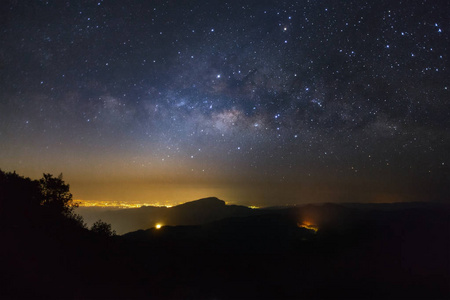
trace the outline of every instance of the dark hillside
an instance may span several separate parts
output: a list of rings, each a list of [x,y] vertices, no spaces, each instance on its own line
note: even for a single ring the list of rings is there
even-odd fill
[[[267,210],[251,210],[244,207],[229,206],[215,198],[203,199],[172,208],[181,215],[196,215],[198,220],[210,215],[221,220],[186,226],[166,226],[131,232],[121,236],[110,236],[101,231],[87,230],[81,219],[70,213],[70,206],[62,208],[54,203],[46,205],[51,199],[56,202],[59,198],[44,198],[43,189],[50,195],[52,190],[43,180],[38,182],[9,173],[2,173],[0,189],[2,197],[2,218],[0,222],[0,251],[1,281],[0,298],[5,299],[40,298],[51,299],[300,299],[448,299],[450,295],[450,207],[444,204],[396,205],[390,210],[384,205],[342,205],[330,204]],[[56,179],[56,187],[66,188],[61,179]],[[31,187],[23,192],[14,193],[14,188]]]

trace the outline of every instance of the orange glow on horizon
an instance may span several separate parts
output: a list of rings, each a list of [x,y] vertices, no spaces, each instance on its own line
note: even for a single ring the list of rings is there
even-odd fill
[[[161,202],[153,202],[149,203],[143,202],[138,202],[112,201],[104,200],[106,201],[98,200],[83,200],[79,199],[74,201],[74,203],[78,204],[78,207],[91,207],[104,208],[119,209],[136,208],[140,208],[146,206],[157,207],[170,208],[182,204],[200,199],[201,198],[194,199],[182,202],[171,202],[167,201]],[[261,207],[257,206],[250,205],[249,208],[254,209],[258,209]],[[230,202],[225,201],[225,205],[232,205],[236,203]]]
[[[111,208],[139,208],[144,206],[163,207],[169,208],[175,206],[173,205],[167,204],[162,204],[161,202],[145,203],[130,203],[118,201],[103,201],[81,200],[74,200],[74,202],[78,204],[79,207],[88,207]],[[174,205],[176,205],[181,204],[180,202]]]
[[[302,223],[297,223],[298,227],[305,228],[309,230],[313,230],[316,233],[319,229],[319,227],[318,226],[311,223],[307,221],[303,221]]]
[[[162,226],[162,224],[156,224],[155,228],[158,229],[160,229]]]

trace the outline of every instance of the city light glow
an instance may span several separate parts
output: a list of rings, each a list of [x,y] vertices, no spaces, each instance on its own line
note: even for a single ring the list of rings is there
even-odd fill
[[[296,224],[301,228],[305,228],[309,230],[313,230],[316,234],[319,229],[319,227],[318,226],[306,221],[304,221],[301,223]]]
[[[164,207],[169,208],[174,206],[169,204],[164,204],[160,202],[144,203],[146,202],[140,203],[127,202],[117,201],[104,201],[82,200],[74,200],[75,203],[77,203],[79,207],[88,207],[111,208],[123,208],[121,209],[130,208],[138,208],[146,206],[159,207]]]

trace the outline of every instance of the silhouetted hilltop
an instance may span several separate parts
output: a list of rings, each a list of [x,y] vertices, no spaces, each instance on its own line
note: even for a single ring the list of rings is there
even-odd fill
[[[208,198],[204,198],[184,203],[173,207],[174,209],[197,208],[206,208],[211,209],[218,208],[222,208],[226,205],[225,201],[219,199],[215,197],[206,197]]]
[[[219,199],[215,197],[210,197],[189,202],[168,208],[164,207],[160,207],[144,206],[140,208],[124,209],[117,209],[113,210],[98,208],[78,208],[77,212],[82,215],[87,223],[90,224],[96,220],[101,219],[107,223],[111,223],[118,234],[123,234],[132,231],[154,227],[156,224],[171,225],[194,225],[205,224],[217,220],[230,217],[251,215],[257,213],[256,211],[244,206],[232,205],[226,205],[225,201]]]
[[[253,213],[250,208],[244,206],[230,205],[226,205],[224,201],[214,197],[210,197],[182,204],[169,209],[168,215],[169,219],[167,223],[171,225],[196,225],[203,224],[229,217],[240,216],[245,216]]]
[[[301,223],[307,223],[320,226],[322,228],[332,227],[336,230],[344,230],[359,220],[364,219],[366,224],[377,213],[393,213],[397,211],[415,210],[422,211],[441,209],[448,209],[448,205],[440,203],[416,203],[372,204],[351,203],[345,204],[326,203],[320,204],[309,204],[301,206],[288,206],[253,209],[244,206],[234,205],[227,205],[224,201],[214,197],[210,197],[184,203],[170,208],[162,207],[144,206],[140,208],[126,209],[78,208],[76,212],[83,216],[88,226],[99,219],[111,224],[118,234],[124,234],[128,232],[155,227],[158,224],[175,226],[180,225],[201,225],[228,218],[272,214],[277,215],[281,214],[288,215]]]

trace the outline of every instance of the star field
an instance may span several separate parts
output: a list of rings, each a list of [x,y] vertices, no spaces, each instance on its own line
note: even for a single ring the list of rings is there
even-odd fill
[[[383,1],[130,1],[104,1],[10,1],[2,6],[0,29],[0,168],[9,171],[16,170],[27,176],[39,177],[42,172],[64,173],[76,198],[91,200],[98,198],[121,200],[111,187],[119,185],[134,192],[119,194],[129,200],[178,201],[204,195],[184,191],[208,191],[236,203],[272,205],[320,201],[385,201],[442,200],[449,177],[450,124],[449,19],[450,4],[445,1],[392,2]],[[161,186],[177,191],[172,194],[162,193]]]

